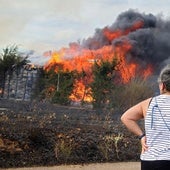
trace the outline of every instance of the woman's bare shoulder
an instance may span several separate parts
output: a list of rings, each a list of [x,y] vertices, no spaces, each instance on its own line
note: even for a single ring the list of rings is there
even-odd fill
[[[145,118],[147,110],[152,99],[152,97],[147,99],[146,99],[141,102],[140,104],[141,104],[144,116]]]
[[[145,105],[146,103],[146,105],[149,104],[152,98],[151,96],[150,98],[148,98],[142,101],[141,104]]]

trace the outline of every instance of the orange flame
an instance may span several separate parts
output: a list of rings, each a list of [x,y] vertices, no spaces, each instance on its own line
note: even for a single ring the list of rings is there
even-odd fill
[[[76,70],[79,72],[85,71],[86,75],[87,75],[85,79],[77,80],[75,83],[73,92],[71,96],[69,97],[74,101],[87,101],[89,102],[93,100],[91,96],[91,89],[86,85],[92,81],[92,67],[95,61],[100,61],[101,59],[105,61],[112,61],[115,56],[119,63],[118,68],[119,72],[120,71],[121,78],[124,83],[126,83],[133,77],[134,77],[137,71],[139,65],[137,63],[133,62],[127,62],[126,56],[128,53],[132,48],[131,44],[126,40],[124,40],[123,43],[114,45],[110,45],[104,46],[96,50],[91,50],[83,48],[82,48],[80,44],[74,43],[70,44],[69,48],[63,48],[58,51],[56,51],[52,52],[51,58],[48,62],[44,67],[47,70],[51,69],[53,66],[57,66],[54,68],[57,73],[59,66],[62,66],[63,71],[69,70],[70,71]],[[107,28],[104,29],[103,32],[107,39],[110,41],[115,40],[113,39],[118,38],[123,35],[127,35],[130,32],[140,28],[144,25],[142,21],[136,21],[133,26],[129,28],[122,31],[122,30],[111,31]],[[151,74],[153,69],[149,65],[147,69],[143,71],[143,77],[145,78]]]
[[[77,80],[74,86],[74,88],[73,92],[70,96],[70,99],[73,101],[80,101],[80,102],[82,101],[89,102],[93,101],[93,99],[91,95],[91,90],[90,88],[86,88],[86,87],[83,83],[83,81],[79,81]]]
[[[115,39],[120,37],[121,36],[126,35],[131,32],[143,27],[144,23],[143,21],[136,21],[133,25],[133,26],[127,29],[123,30],[117,30],[119,29],[112,31],[108,28],[106,28],[108,27],[104,28],[103,32],[104,34],[107,38],[107,39],[111,41]]]

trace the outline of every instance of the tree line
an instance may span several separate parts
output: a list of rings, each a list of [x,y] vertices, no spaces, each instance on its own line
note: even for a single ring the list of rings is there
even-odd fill
[[[102,60],[99,62],[95,61],[92,68],[92,79],[94,80],[89,83],[85,82],[85,89],[91,88],[91,95],[93,99],[91,103],[94,108],[103,109],[107,109],[113,112],[121,111],[136,103],[145,98],[153,94],[153,89],[148,82],[139,77],[134,78],[125,84],[120,81],[120,77],[118,67],[119,63],[113,55],[113,61],[106,61]],[[41,68],[40,71],[40,75],[36,83],[36,87],[32,96],[35,100],[47,100],[53,103],[59,103],[57,104],[67,105],[71,103],[70,96],[73,92],[75,81],[80,80],[85,80],[89,77],[83,69],[81,73],[75,70],[71,71],[68,70],[64,71],[62,64],[54,65],[48,71]],[[23,57],[19,52],[17,46],[12,46],[10,47],[6,47],[0,55],[0,94],[3,99],[3,93],[5,89],[5,84],[7,79],[7,75],[9,76],[8,80],[10,85],[11,76],[14,71],[18,76],[20,74],[21,68],[29,62],[28,56]],[[57,73],[54,68],[58,67]],[[84,104],[83,97],[81,103]]]

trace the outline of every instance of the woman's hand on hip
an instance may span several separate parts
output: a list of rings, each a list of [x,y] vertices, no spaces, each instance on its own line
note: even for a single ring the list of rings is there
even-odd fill
[[[146,143],[146,136],[145,136],[141,139],[142,153],[143,153],[148,150],[148,147]]]

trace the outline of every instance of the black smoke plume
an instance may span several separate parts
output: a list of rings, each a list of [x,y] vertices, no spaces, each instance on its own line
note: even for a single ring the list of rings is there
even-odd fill
[[[116,20],[113,24],[102,29],[96,29],[94,36],[90,37],[82,42],[82,47],[90,49],[98,49],[106,45],[112,45],[114,49],[114,46],[119,45],[125,40],[129,42],[133,47],[128,53],[126,57],[127,62],[134,61],[139,63],[141,68],[142,66],[144,69],[147,64],[151,64],[157,73],[161,67],[170,62],[170,20],[164,20],[159,16],[155,16],[151,14],[140,13],[134,10],[129,10],[122,13],[118,16]],[[123,34],[123,35],[110,41],[105,35],[103,30],[107,28],[111,32],[118,30],[124,31],[132,27],[138,21],[144,22],[143,23],[142,27],[131,31],[127,34]]]

